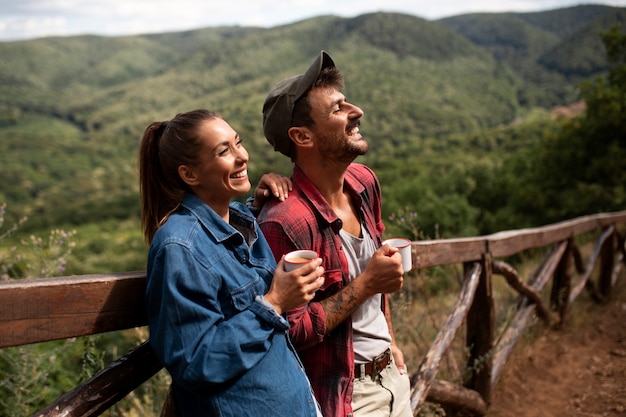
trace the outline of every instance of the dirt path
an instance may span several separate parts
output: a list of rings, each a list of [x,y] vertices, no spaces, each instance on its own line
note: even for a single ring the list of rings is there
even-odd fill
[[[586,294],[581,294],[574,304],[576,310],[570,315],[571,319],[561,330],[544,329],[533,344],[524,343],[519,345],[509,362],[493,393],[491,406],[488,413],[489,417],[607,417],[626,416],[626,282],[623,273],[608,304],[600,305],[592,303]]]

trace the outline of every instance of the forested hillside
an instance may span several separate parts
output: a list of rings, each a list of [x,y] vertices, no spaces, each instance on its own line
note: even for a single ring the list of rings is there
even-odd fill
[[[26,214],[30,219],[22,226],[24,233],[59,227],[79,228],[76,256],[84,256],[71,271],[80,273],[142,268],[143,244],[139,233],[136,152],[139,139],[147,123],[171,118],[176,112],[205,107],[221,113],[240,133],[251,156],[250,171],[254,182],[266,171],[290,172],[289,162],[266,143],[261,133],[261,105],[270,87],[282,77],[303,72],[320,49],[328,50],[346,77],[346,96],[366,112],[360,129],[371,145],[369,154],[359,160],[375,167],[383,183],[385,216],[395,216],[389,227],[397,227],[403,214],[417,213],[417,220],[407,230],[420,230],[422,237],[459,236],[525,226],[544,219],[513,216],[508,223],[486,211],[498,203],[483,191],[497,178],[503,159],[526,149],[555,127],[549,109],[577,101],[580,83],[606,74],[609,67],[599,32],[625,25],[626,8],[582,6],[539,13],[472,14],[434,21],[396,13],[374,13],[351,18],[321,16],[274,28],[219,27],[178,33],[122,37],[80,36],[0,43],[0,203],[6,202],[8,223]],[[85,258],[96,254],[103,258],[90,264]],[[128,261],[129,253],[140,254]]]
[[[622,9],[616,10],[607,6],[584,5],[569,8],[537,13],[469,14],[442,19],[441,23],[457,32],[488,51],[499,61],[508,64],[526,83],[526,88],[520,100],[527,105],[551,106],[558,102],[563,103],[576,99],[577,83],[587,78],[597,75],[606,69],[606,62],[603,43],[597,33],[615,24],[623,26],[626,22],[626,12]]]

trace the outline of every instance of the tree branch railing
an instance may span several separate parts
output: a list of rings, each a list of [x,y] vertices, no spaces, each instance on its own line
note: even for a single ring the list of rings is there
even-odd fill
[[[583,217],[543,227],[502,232],[483,237],[412,242],[414,262],[420,269],[462,263],[465,267],[464,285],[458,299],[466,297],[465,285],[473,275],[467,273],[472,262],[482,262],[481,283],[484,291],[480,294],[481,284],[473,288],[475,292],[471,310],[478,310],[479,314],[469,314],[465,317],[467,334],[466,347],[470,353],[467,363],[470,368],[478,362],[482,365],[463,386],[443,381],[434,380],[436,372],[428,372],[430,362],[439,363],[446,352],[438,343],[439,335],[430,348],[412,381],[412,404],[415,414],[426,400],[444,405],[453,410],[461,410],[468,414],[480,416],[485,415],[491,399],[491,390],[497,382],[519,338],[534,313],[549,323],[564,324],[566,313],[583,288],[587,289],[594,301],[601,302],[610,296],[612,287],[616,285],[620,272],[625,265],[626,251],[623,234],[618,233],[618,225],[623,227],[626,222],[626,212],[617,212]],[[493,317],[494,303],[491,285],[491,274],[503,275],[511,287],[519,293],[523,300],[518,307],[515,315],[495,345],[495,329]],[[528,284],[524,284],[513,267],[503,262],[490,259],[508,257],[531,249],[553,246],[537,269],[528,280]],[[580,252],[573,238],[597,230],[603,230],[585,267]],[[551,277],[554,281],[551,293],[551,309],[559,313],[557,321],[541,299],[541,294]],[[580,278],[576,286],[572,287],[569,267],[573,259]],[[439,333],[456,333],[459,327],[447,327],[450,318],[458,311],[456,306],[446,322],[441,328]],[[597,289],[591,279],[591,274],[599,260],[600,266]],[[429,391],[428,386],[437,388]]]
[[[570,307],[584,288],[597,303],[608,299],[626,261],[625,234],[619,230],[626,225],[626,211],[586,216],[542,227],[508,231],[479,237],[412,242],[413,264],[420,270],[446,265],[463,264],[464,278],[455,306],[442,326],[412,379],[411,405],[416,414],[427,400],[476,416],[485,415],[491,400],[491,393],[530,318],[536,314],[550,325],[563,325]],[[147,325],[144,307],[145,272],[116,273],[0,282],[0,348],[101,333]],[[70,417],[98,416],[163,368],[146,340],[142,345],[131,351],[85,382],[33,415],[39,417],[63,416]],[[466,331],[467,367],[475,370],[463,385],[436,379],[442,360],[464,322]],[[501,335],[495,335],[492,274],[501,275],[522,298],[514,316]],[[500,260],[535,248],[551,248],[540,265],[525,282],[512,266]],[[593,251],[585,266],[575,241],[576,237],[601,230]],[[548,304],[542,300],[543,289],[553,279]],[[597,285],[590,278],[599,263]],[[572,286],[572,268],[580,277]]]

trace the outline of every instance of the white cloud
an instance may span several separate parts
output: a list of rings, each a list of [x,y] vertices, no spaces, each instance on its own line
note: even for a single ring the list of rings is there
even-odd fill
[[[23,18],[0,18],[0,40],[6,38],[13,39],[34,38],[60,34],[62,35],[68,33],[67,20],[63,17],[40,17],[35,16]]]
[[[222,25],[260,26],[269,27],[293,22],[318,15],[329,14],[350,17],[369,12],[381,11],[402,12],[429,19],[436,19],[463,13],[511,11],[518,12],[538,11],[564,7],[589,2],[584,0],[450,0],[446,1],[418,0],[347,0],[340,2],[325,0],[226,0],[216,7],[214,2],[199,2],[191,0],[110,0],[103,2],[87,0],[0,0],[0,40],[11,40],[56,35],[62,36],[80,34],[118,35],[175,31]],[[602,4],[626,7],[626,0],[600,0]]]

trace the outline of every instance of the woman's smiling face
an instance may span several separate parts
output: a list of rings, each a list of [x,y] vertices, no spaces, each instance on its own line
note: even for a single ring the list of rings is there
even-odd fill
[[[192,173],[193,181],[183,178],[190,186],[196,195],[217,211],[229,203],[232,198],[247,193],[251,187],[247,173],[248,153],[242,144],[242,140],[237,132],[224,120],[219,117],[202,122],[198,130],[198,137],[202,144],[202,148],[195,165],[187,168]]]

